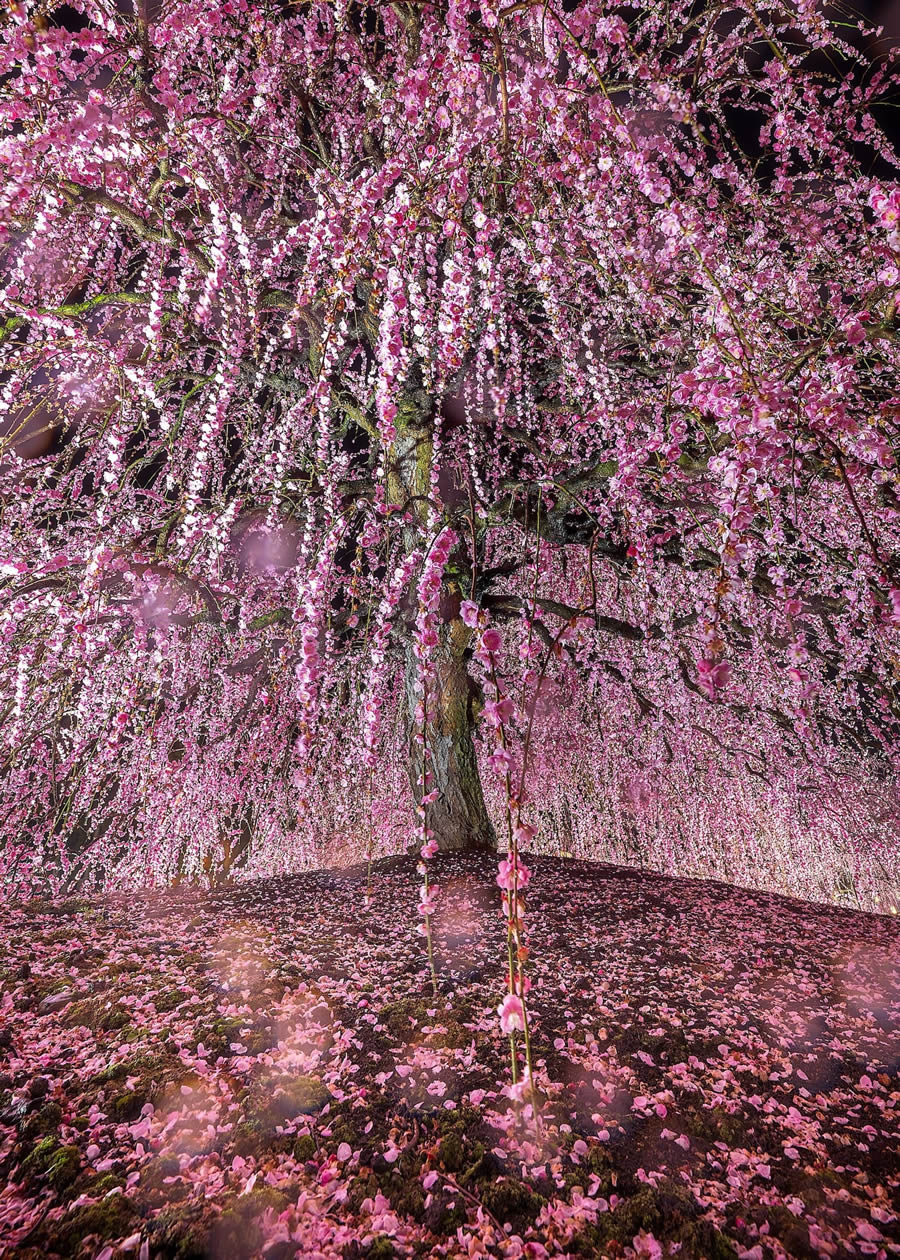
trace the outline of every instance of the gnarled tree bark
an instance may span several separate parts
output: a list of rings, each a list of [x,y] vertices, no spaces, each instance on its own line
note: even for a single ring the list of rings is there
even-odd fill
[[[426,739],[431,756],[430,767],[440,797],[428,806],[428,826],[433,833],[440,852],[495,851],[497,843],[494,829],[486,810],[473,739],[475,688],[469,676],[464,655],[470,633],[457,616],[442,628],[434,658],[434,676],[428,688]],[[409,753],[409,777],[417,804],[421,799],[422,746],[415,738],[415,695],[416,661],[411,648],[406,654],[405,685],[406,724]]]

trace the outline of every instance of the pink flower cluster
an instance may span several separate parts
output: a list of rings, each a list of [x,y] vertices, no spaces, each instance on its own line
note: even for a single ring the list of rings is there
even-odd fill
[[[388,646],[394,617],[399,603],[421,558],[419,551],[414,551],[396,565],[378,606],[371,646],[369,650],[369,663],[368,684],[362,706],[363,740],[363,762],[370,770],[375,768],[384,699],[384,689],[383,682],[388,662]]]
[[[894,188],[887,191],[877,186],[870,194],[869,203],[876,215],[879,223],[886,231],[888,235],[888,242],[894,250],[900,249],[900,189]]]
[[[804,853],[796,878],[812,889],[822,875],[818,836],[839,853],[843,785],[861,784],[866,829],[853,850],[872,902],[897,808],[872,766],[900,766],[895,557],[900,551],[899,181],[871,173],[867,152],[888,151],[878,116],[899,72],[887,63],[833,87],[808,54],[844,56],[841,35],[810,0],[756,20],[679,0],[612,17],[602,2],[418,6],[415,40],[389,4],[371,32],[320,0],[281,13],[211,0],[172,0],[142,24],[131,5],[84,5],[80,32],[40,24],[35,6],[17,2],[0,31],[3,102],[0,293],[0,703],[10,714],[0,733],[0,798],[7,833],[27,836],[36,857],[0,852],[3,878],[64,878],[67,818],[98,836],[75,861],[79,873],[137,883],[196,877],[237,828],[252,836],[246,867],[260,874],[328,860],[363,843],[398,850],[410,836],[409,727],[424,861],[440,799],[428,745],[445,642],[465,628],[474,713],[484,683],[478,760],[489,813],[518,825],[526,791],[542,818],[542,845],[593,854],[601,832],[628,857],[635,804],[623,789],[639,760],[653,807],[641,809],[640,852],[665,869],[719,868],[706,834],[726,828],[743,876],[786,882],[785,853]],[[696,123],[724,116],[731,83],[740,82],[762,160],[747,164],[726,136]],[[253,563],[234,541],[236,522],[252,515],[277,537],[303,537],[287,564]],[[150,42],[152,75],[122,76],[122,52]],[[796,772],[802,761],[817,784],[814,826]],[[146,136],[168,117],[165,162]],[[760,64],[764,27],[781,54]],[[598,76],[640,91],[598,93]],[[525,914],[510,897],[511,932]]]
[[[451,551],[459,538],[452,529],[442,528],[427,557],[417,588],[419,608],[416,621],[416,631],[413,649],[416,657],[423,666],[429,661],[438,642],[438,618],[444,571]]]
[[[732,666],[726,661],[717,661],[713,659],[705,658],[700,660],[698,664],[699,684],[702,689],[710,699],[715,699],[719,691],[725,688],[731,680],[732,672]]]

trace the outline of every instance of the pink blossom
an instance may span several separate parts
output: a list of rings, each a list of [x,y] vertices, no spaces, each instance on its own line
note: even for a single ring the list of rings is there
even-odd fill
[[[460,611],[460,615],[462,620],[466,626],[473,628],[478,625],[479,615],[479,610],[476,604],[468,600],[461,602]]]
[[[514,994],[507,994],[497,1008],[502,1032],[507,1034],[515,1030],[524,1030],[524,1010],[521,998]]]
[[[710,659],[703,659],[698,664],[698,672],[700,676],[700,686],[710,698],[714,698],[717,692],[730,682],[732,672],[730,664],[724,661],[717,662]]]
[[[502,747],[497,747],[488,759],[488,762],[496,773],[502,775],[506,773],[512,764],[512,758],[508,751]]]
[[[514,711],[513,701],[508,697],[504,697],[498,700],[486,700],[482,711],[485,721],[495,728],[499,727],[510,720]]]
[[[655,1238],[653,1234],[643,1230],[631,1240],[636,1256],[646,1257],[650,1260],[659,1260],[663,1253],[661,1244]]]
[[[853,317],[843,325],[843,330],[848,344],[853,345],[859,345],[865,338],[865,329],[859,317]]]
[[[856,1226],[856,1231],[859,1237],[863,1238],[866,1242],[880,1242],[883,1238],[883,1234],[877,1228],[869,1222],[865,1221],[859,1221]]]
[[[499,863],[499,871],[496,881],[497,885],[503,889],[512,890],[517,887],[521,889],[527,887],[530,879],[530,871],[522,862],[517,863],[510,859],[502,859]]]

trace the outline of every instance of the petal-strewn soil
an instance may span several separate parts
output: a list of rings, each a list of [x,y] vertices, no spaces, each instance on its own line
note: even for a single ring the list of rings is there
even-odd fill
[[[491,858],[435,858],[432,876],[441,889],[434,921],[440,994],[433,997],[416,916],[418,879],[413,858],[377,863],[373,905],[364,907],[365,871],[325,871],[224,889],[0,906],[0,1247],[0,1254],[32,1260],[79,1256],[230,1260],[241,1257],[542,1256],[835,1257],[900,1255],[900,922],[759,893],[594,864],[535,858],[528,900],[532,988],[530,999],[540,1118],[509,1096],[509,1047],[495,1013],[503,988],[505,932]]]

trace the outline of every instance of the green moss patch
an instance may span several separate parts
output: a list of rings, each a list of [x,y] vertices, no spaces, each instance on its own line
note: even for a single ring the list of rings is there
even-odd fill
[[[31,1152],[22,1163],[22,1170],[29,1178],[44,1177],[52,1188],[57,1191],[63,1190],[76,1180],[81,1170],[81,1156],[77,1147],[70,1145],[62,1145],[56,1137],[48,1136],[38,1142]]]

